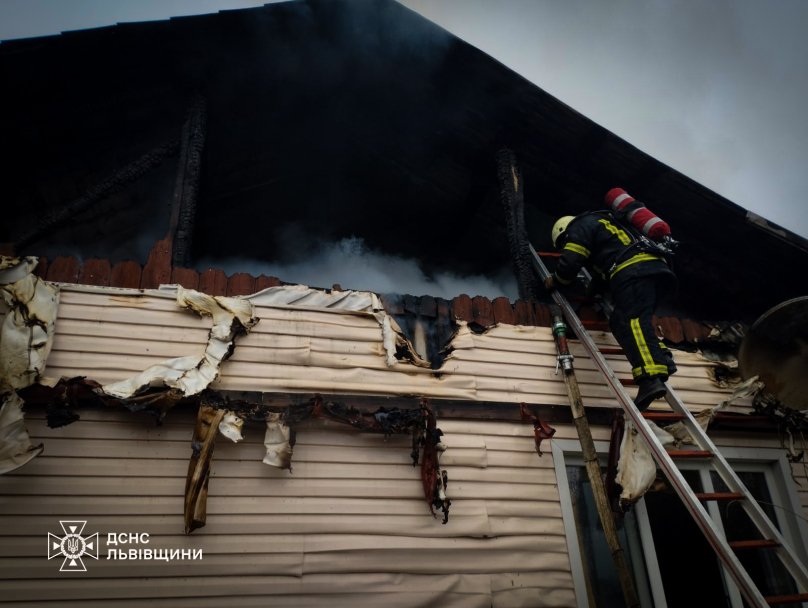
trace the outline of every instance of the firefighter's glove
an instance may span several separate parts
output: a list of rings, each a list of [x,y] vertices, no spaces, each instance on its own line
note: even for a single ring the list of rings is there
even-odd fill
[[[587,297],[592,298],[607,291],[607,285],[605,281],[597,275],[594,275],[591,279],[586,285],[585,293]]]
[[[547,291],[552,292],[556,287],[556,283],[554,279],[553,275],[549,275],[544,281],[544,285],[547,290]]]

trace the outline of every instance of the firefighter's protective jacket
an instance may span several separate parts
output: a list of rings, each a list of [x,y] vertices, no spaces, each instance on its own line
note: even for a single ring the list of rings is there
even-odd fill
[[[588,267],[595,278],[599,278],[607,283],[612,294],[614,308],[609,320],[612,333],[623,348],[632,368],[632,376],[641,383],[654,377],[666,380],[676,369],[670,350],[655,335],[652,318],[660,292],[673,287],[676,278],[662,255],[643,249],[634,234],[614,220],[609,212],[591,212],[575,218],[559,238],[562,252],[555,270],[555,278],[562,284],[571,283],[583,266]]]
[[[625,229],[607,212],[590,212],[576,217],[567,227],[561,238],[563,243],[562,252],[557,264],[554,274],[559,283],[567,285],[573,281],[583,266],[587,267],[592,273],[594,277],[606,282],[613,289],[631,278],[659,274],[673,274],[664,258],[653,252],[645,251],[639,246],[635,237]]]

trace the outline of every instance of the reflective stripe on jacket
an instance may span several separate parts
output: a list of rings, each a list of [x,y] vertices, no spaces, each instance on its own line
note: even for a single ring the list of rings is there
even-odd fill
[[[554,274],[556,279],[563,284],[570,284],[584,266],[601,278],[610,282],[616,278],[621,279],[628,276],[642,276],[651,274],[672,273],[664,259],[657,255],[641,251],[636,245],[636,240],[617,223],[608,212],[591,212],[576,217],[568,226],[564,235],[564,244]]]

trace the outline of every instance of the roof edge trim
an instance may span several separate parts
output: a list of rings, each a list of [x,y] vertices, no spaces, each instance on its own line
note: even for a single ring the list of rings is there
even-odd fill
[[[804,238],[777,224],[772,222],[757,214],[748,210],[746,212],[746,222],[787,243],[798,247],[808,252],[808,239]]]

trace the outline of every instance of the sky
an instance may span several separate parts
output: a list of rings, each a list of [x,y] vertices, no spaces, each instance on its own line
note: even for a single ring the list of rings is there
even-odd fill
[[[808,95],[808,41],[803,24],[808,23],[808,0],[456,0],[401,0],[403,4],[485,52],[578,111],[654,157],[749,210],[808,239],[808,120],[804,109]],[[0,0],[0,39],[52,34],[62,31],[259,5],[265,2],[231,0]],[[341,249],[356,252],[355,243]]]
[[[808,238],[808,117],[805,110],[808,97],[808,2],[804,0],[529,0],[403,0],[406,5],[484,51],[568,105],[654,157],[743,207]]]

